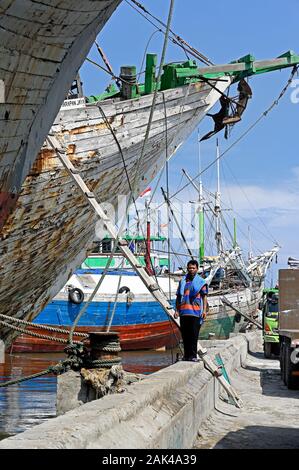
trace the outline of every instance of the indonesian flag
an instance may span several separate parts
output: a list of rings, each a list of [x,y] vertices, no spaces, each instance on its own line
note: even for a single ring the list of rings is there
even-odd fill
[[[151,187],[146,188],[143,192],[140,192],[142,193],[138,196],[142,198],[145,197],[150,196],[151,194]]]

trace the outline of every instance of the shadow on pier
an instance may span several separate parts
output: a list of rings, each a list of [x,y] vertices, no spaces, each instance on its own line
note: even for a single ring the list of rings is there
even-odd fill
[[[299,398],[299,390],[289,390],[284,383],[281,376],[279,365],[279,360],[278,356],[272,355],[272,359],[265,359],[263,352],[250,352],[248,357],[253,360],[255,359],[259,360],[254,364],[256,365],[251,365],[251,360],[242,368],[249,371],[256,371],[260,373],[260,383],[262,390],[262,394],[268,396],[287,398]]]
[[[284,427],[258,426],[248,426],[243,429],[237,430],[239,431],[230,432],[215,445],[213,449],[293,449],[298,449],[299,435],[299,429]]]

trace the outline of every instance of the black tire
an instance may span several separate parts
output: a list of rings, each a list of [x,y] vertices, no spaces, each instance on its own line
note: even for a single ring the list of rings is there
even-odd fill
[[[78,288],[73,288],[69,290],[69,294],[68,297],[70,302],[76,304],[80,304],[83,302],[84,298],[84,294],[82,290]]]
[[[284,382],[284,364],[284,355],[285,343],[283,342],[281,342],[280,353],[280,366],[281,378]]]
[[[264,345],[264,354],[265,358],[269,359],[270,357],[271,359],[272,349],[272,344],[268,342],[265,342]]]
[[[126,293],[130,292],[130,290],[127,286],[124,286],[120,287],[120,288],[118,292],[119,294]]]
[[[287,343],[284,343],[283,358],[283,382],[286,386],[287,384],[287,371],[288,353],[288,347]]]
[[[280,356],[280,343],[274,343],[272,347],[272,353],[277,356]]]
[[[296,366],[292,363],[291,358],[292,349],[288,343],[286,346],[286,357],[285,370],[285,374],[286,384],[288,389],[294,390],[298,389],[299,385],[299,380],[297,376],[293,376],[292,373],[293,371],[297,370]]]

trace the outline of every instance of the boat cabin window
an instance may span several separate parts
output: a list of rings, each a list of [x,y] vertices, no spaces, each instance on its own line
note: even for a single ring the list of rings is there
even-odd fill
[[[65,99],[67,100],[69,99],[82,98],[83,96],[83,94],[82,83],[79,75],[77,75],[75,79],[74,79],[68,92]]]
[[[111,253],[112,249],[112,240],[104,240],[101,242],[102,248],[101,252],[104,253]]]
[[[112,252],[114,244],[114,241],[110,239],[102,239],[104,240],[93,242],[91,253],[92,251],[92,254],[107,254]],[[146,252],[146,241],[144,240],[129,240],[128,245],[131,251],[136,254],[139,255],[144,255]],[[121,253],[121,249],[118,245],[114,253]],[[151,246],[153,246],[153,244],[151,241]]]
[[[108,254],[106,253],[111,253],[112,249],[112,240],[103,240],[99,242],[93,242],[92,249],[92,254],[99,254],[103,253]]]

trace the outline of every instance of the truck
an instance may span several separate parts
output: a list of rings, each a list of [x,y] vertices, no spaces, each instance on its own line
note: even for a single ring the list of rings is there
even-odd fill
[[[280,345],[280,367],[282,380],[289,389],[299,389],[299,269],[279,269],[279,303],[278,330]]]
[[[276,288],[263,289],[262,314],[263,336],[263,340],[264,354],[265,358],[270,358],[272,354],[279,355],[280,349],[280,343],[278,331],[278,323],[279,301],[279,290]]]

